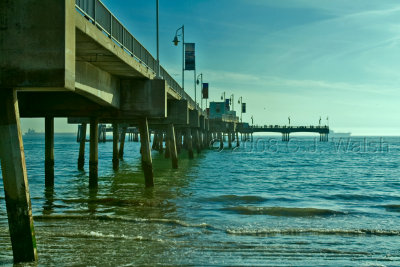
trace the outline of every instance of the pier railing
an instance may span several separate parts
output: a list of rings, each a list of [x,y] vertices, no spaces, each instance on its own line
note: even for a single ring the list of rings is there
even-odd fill
[[[111,12],[100,0],[76,0],[76,8],[95,25],[100,29],[112,40],[116,43],[136,60],[151,70],[155,74],[158,67],[157,61],[148,51],[127,29]],[[188,101],[190,105],[198,109],[200,108],[196,105],[192,99],[181,87],[167,72],[164,68],[160,66],[160,77],[167,81],[168,85],[182,98]]]

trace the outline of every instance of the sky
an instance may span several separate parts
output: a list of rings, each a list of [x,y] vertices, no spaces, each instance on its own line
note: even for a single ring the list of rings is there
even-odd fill
[[[160,63],[181,84],[182,53],[181,46],[175,47],[172,43],[176,29],[185,24],[185,42],[196,42],[196,60],[197,74],[203,73],[204,81],[210,84],[210,101],[219,101],[224,91],[227,97],[233,94],[238,109],[237,99],[242,96],[247,105],[247,113],[243,115],[243,121],[250,121],[253,115],[254,124],[287,124],[290,115],[292,125],[317,125],[321,116],[323,125],[329,116],[329,125],[333,130],[361,135],[398,135],[400,128],[398,115],[400,111],[400,76],[397,71],[400,67],[400,2],[392,0],[284,0],[176,0],[172,1],[160,0]],[[155,1],[131,0],[103,0],[105,4],[139,41],[155,56],[156,46]],[[192,71],[185,71],[185,90],[194,97],[194,75]],[[31,126],[43,130],[43,119],[32,120],[22,119],[23,130]],[[65,120],[56,120],[56,131],[76,131],[76,125],[65,126]]]

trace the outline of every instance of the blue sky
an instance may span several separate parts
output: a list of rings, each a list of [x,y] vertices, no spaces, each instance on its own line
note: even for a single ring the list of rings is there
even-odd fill
[[[210,83],[210,100],[219,100],[223,91],[228,95],[234,94],[237,100],[241,95],[248,106],[248,113],[242,117],[249,122],[252,114],[256,124],[285,124],[289,115],[293,125],[304,125],[317,124],[320,116],[330,118],[330,126],[338,131],[350,131],[357,134],[397,135],[399,131],[400,76],[398,72],[400,66],[400,2],[388,0],[332,0],[206,0],[202,1],[184,0],[160,1],[160,62],[180,84],[181,78],[181,47],[174,47],[172,41],[176,29],[185,24],[185,42],[196,42],[197,73],[203,73],[205,82]],[[109,8],[141,43],[154,55],[156,50],[155,35],[155,1],[131,0],[103,0]],[[193,96],[193,72],[186,71],[185,89]],[[76,126],[66,128],[63,121],[57,121],[56,129],[76,131]],[[23,126],[27,127],[32,121],[23,120]]]

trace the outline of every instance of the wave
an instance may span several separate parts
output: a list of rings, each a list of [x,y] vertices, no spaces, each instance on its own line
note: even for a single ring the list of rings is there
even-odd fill
[[[400,236],[400,230],[391,230],[369,229],[227,229],[226,231],[228,234],[235,235],[261,236],[278,235],[336,235],[363,236],[367,235],[372,236]]]
[[[66,199],[62,200],[63,202],[68,203],[80,203],[97,204],[109,206],[137,206],[154,207],[162,205],[166,203],[165,201],[161,200],[148,200],[144,201],[127,199],[107,198],[102,198],[98,199]]]
[[[238,203],[236,202],[249,203],[258,203],[267,201],[267,199],[259,196],[247,196],[229,195],[223,195],[215,197],[207,198],[207,201],[216,202],[228,202],[233,203],[231,202]]]
[[[400,205],[396,205],[392,204],[390,205],[386,205],[380,206],[386,209],[387,211],[394,212],[400,212]]]
[[[104,215],[89,215],[85,216],[77,215],[67,215],[62,214],[58,215],[42,215],[34,216],[34,220],[40,221],[61,220],[88,220],[111,221],[129,222],[140,223],[160,223],[177,225],[185,227],[202,228],[210,228],[208,229],[215,228],[210,225],[205,223],[201,223],[195,224],[185,222],[181,220],[176,219],[158,218],[130,218],[114,216]]]
[[[241,206],[236,207],[230,207],[222,209],[223,210],[234,212],[239,214],[248,215],[268,215],[272,216],[295,217],[304,217],[325,216],[344,215],[348,213],[343,212],[326,209],[308,208],[301,208],[279,207],[263,207]]]

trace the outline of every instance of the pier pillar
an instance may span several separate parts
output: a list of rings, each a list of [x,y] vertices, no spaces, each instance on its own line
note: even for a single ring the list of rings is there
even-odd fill
[[[175,132],[175,139],[176,143],[177,153],[180,153],[182,148],[182,140],[181,131],[179,130]]]
[[[219,132],[218,133],[218,138],[220,142],[219,150],[220,149],[221,151],[224,147],[223,136],[222,138],[223,133]]]
[[[153,172],[152,161],[149,135],[148,122],[146,117],[139,119],[139,125],[140,137],[141,145],[142,167],[144,172],[145,182],[145,186],[148,187],[153,187],[154,185],[154,176]]]
[[[32,212],[28,182],[20,123],[18,103],[16,92],[10,89],[2,89],[0,91],[0,154],[6,206],[7,210],[9,229],[13,254],[14,263],[36,261],[37,257],[36,242],[33,224]]]
[[[169,147],[172,165],[173,170],[178,168],[177,145],[176,147],[176,144],[175,131],[174,126],[173,124],[169,124],[168,127],[169,143]]]
[[[53,187],[54,185],[54,117],[50,116],[46,116],[45,119],[45,187]]]
[[[112,125],[113,129],[113,156],[112,160],[113,166],[113,170],[117,171],[119,168],[119,153],[118,149],[119,137],[119,128],[117,123],[113,123]]]
[[[120,159],[123,160],[124,152],[124,147],[126,135],[127,129],[127,127],[123,127],[122,129],[120,141],[119,156]]]
[[[227,133],[228,137],[228,147],[231,148],[232,148],[232,133],[230,132]]]
[[[163,140],[164,142],[163,132],[161,131],[159,131],[158,136],[158,150],[162,155],[163,151],[163,146],[164,148]]]
[[[87,127],[86,123],[82,123],[80,129],[80,141],[79,139],[80,144],[79,148],[78,165],[78,170],[82,170],[84,169],[85,155],[86,134]]]
[[[170,136],[169,129],[167,129],[167,131],[165,135],[165,157],[166,159],[170,158]]]
[[[98,144],[99,136],[98,129],[99,131],[98,123],[99,121],[97,117],[93,117],[91,118],[90,119],[90,139],[89,172],[89,187],[92,188],[96,188],[98,184]]]
[[[152,145],[152,150],[158,150],[158,132],[157,129],[154,133],[154,135]]]
[[[189,159],[193,159],[194,158],[192,142],[192,137],[191,128],[187,128],[186,133],[186,138],[185,136],[187,148],[189,157]]]
[[[239,136],[238,132],[236,132],[236,146],[239,147],[240,145]]]
[[[200,136],[199,131],[198,129],[193,130],[195,131],[195,142],[197,153],[198,154],[202,153],[201,152]]]

